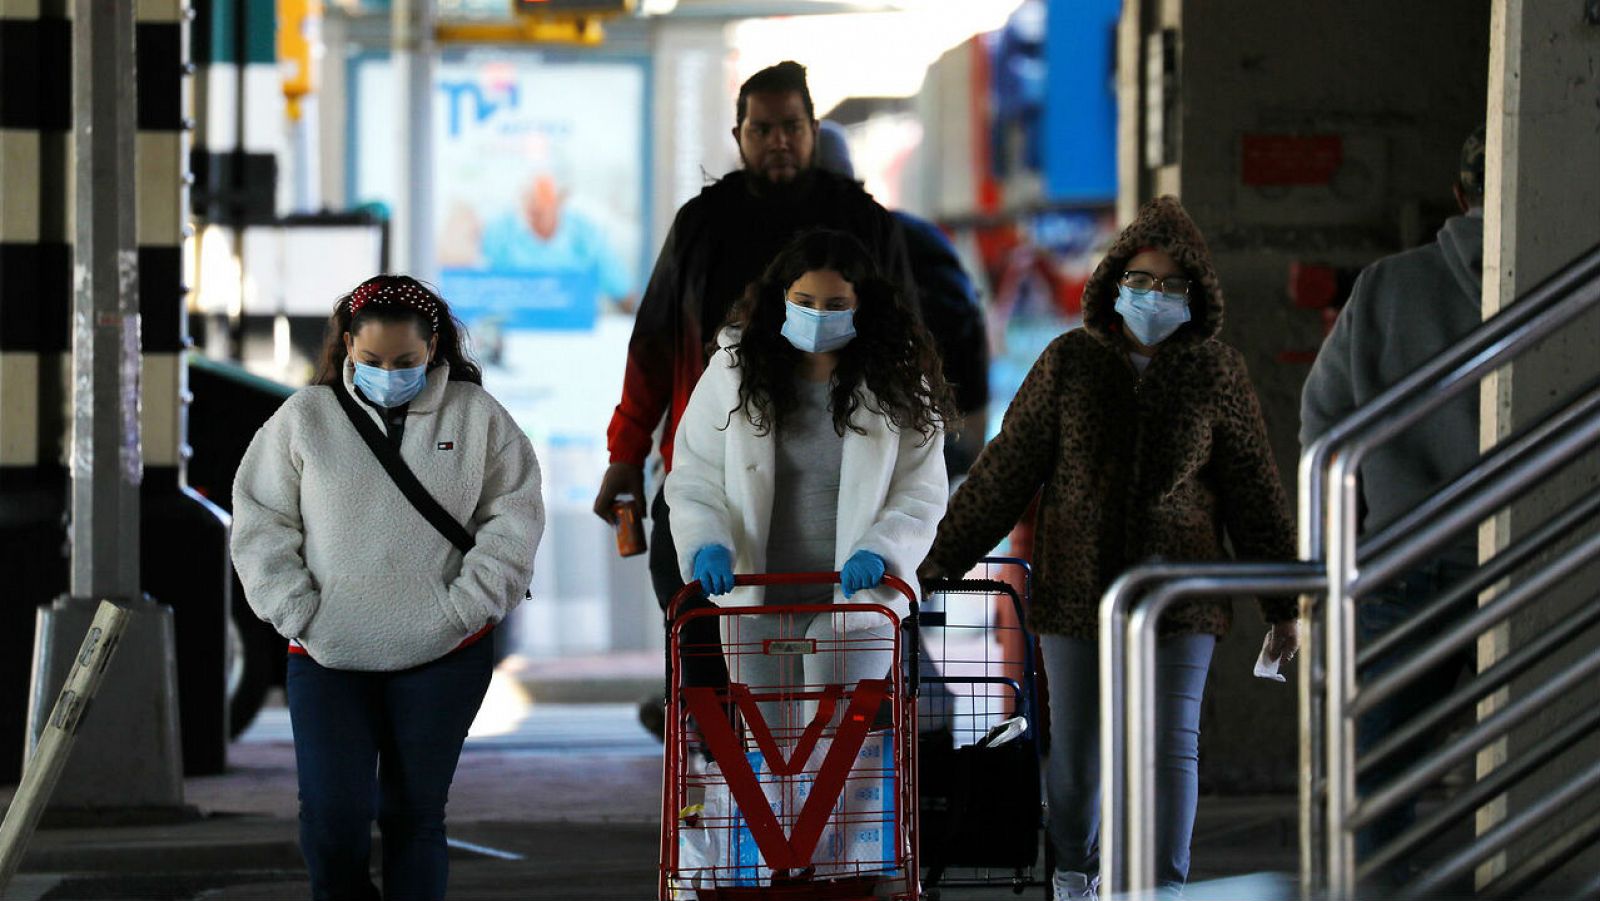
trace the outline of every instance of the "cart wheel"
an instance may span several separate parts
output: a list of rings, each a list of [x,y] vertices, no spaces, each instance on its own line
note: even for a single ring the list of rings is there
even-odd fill
[[[1021,868],[1014,871],[1011,883],[1011,890],[1014,895],[1022,895],[1030,882]]]

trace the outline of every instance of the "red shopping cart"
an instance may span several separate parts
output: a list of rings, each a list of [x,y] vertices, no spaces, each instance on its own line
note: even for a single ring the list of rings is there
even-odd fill
[[[669,606],[669,653],[674,674],[692,670],[683,663],[697,655],[722,655],[729,679],[722,685],[673,685],[668,703],[658,895],[662,901],[760,901],[887,898],[916,901],[919,894],[916,831],[916,681],[907,678],[901,651],[914,654],[915,642],[905,642],[905,626],[915,619],[916,599],[908,584],[889,575],[883,584],[906,597],[911,615],[905,621],[886,605],[871,603],[820,603],[685,607],[701,593],[697,582],[684,587]],[[839,583],[838,573],[738,575],[735,586],[830,585]],[[717,622],[720,641],[689,641],[684,626],[708,616]]]

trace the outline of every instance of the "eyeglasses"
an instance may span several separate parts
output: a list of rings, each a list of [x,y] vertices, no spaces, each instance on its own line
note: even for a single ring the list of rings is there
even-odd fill
[[[1193,283],[1191,279],[1178,276],[1170,276],[1163,279],[1158,279],[1148,272],[1136,270],[1130,270],[1123,273],[1119,280],[1120,284],[1139,294],[1144,294],[1159,289],[1166,297],[1182,299],[1187,297]]]

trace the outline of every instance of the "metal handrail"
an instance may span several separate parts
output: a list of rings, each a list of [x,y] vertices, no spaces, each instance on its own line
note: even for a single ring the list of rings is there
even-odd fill
[[[1372,642],[1357,655],[1357,668],[1364,669],[1386,656],[1468,598],[1476,598],[1484,591],[1565,538],[1570,536],[1575,528],[1600,513],[1600,489],[1590,492],[1582,499],[1498,553],[1469,577],[1445,592],[1411,617]]]
[[[1493,799],[1600,728],[1600,706],[1597,706],[1509,760],[1506,765],[1496,769],[1464,790],[1408,829],[1361,864],[1357,877],[1363,879],[1386,868],[1459,823],[1461,819]]]
[[[1362,541],[1360,552],[1365,578],[1370,567],[1366,561],[1384,554],[1420,527],[1470,498],[1479,486],[1525,457],[1529,453],[1569,427],[1600,415],[1600,380],[1597,380],[1558,412],[1508,440],[1501,442],[1477,463],[1434,493],[1409,512]],[[1387,581],[1380,577],[1374,581]]]
[[[1104,789],[1111,798],[1127,798],[1126,809],[1139,812],[1131,820],[1121,805],[1106,805],[1101,831],[1102,885],[1108,896],[1120,890],[1143,891],[1154,889],[1154,749],[1148,737],[1154,734],[1156,622],[1169,606],[1192,597],[1256,593],[1316,593],[1327,586],[1327,573],[1315,562],[1270,564],[1160,564],[1133,569],[1115,583],[1102,602],[1101,617],[1102,764]],[[1462,648],[1488,627],[1514,613],[1600,553],[1600,536],[1595,536],[1568,551],[1540,575],[1480,609],[1427,652],[1374,683],[1367,692],[1351,695],[1364,708],[1384,699],[1445,655]],[[1448,767],[1435,763],[1405,779],[1394,796],[1382,799],[1386,810],[1494,738],[1498,737],[1600,668],[1600,655],[1593,666],[1585,666],[1546,687],[1549,691],[1525,698],[1482,725],[1470,750],[1457,749],[1447,757]],[[1572,458],[1583,446],[1570,443],[1523,460],[1496,480],[1527,483]],[[1448,516],[1421,530],[1394,552],[1418,558],[1439,544],[1453,526]],[[1345,708],[1329,716],[1352,717],[1360,710]],[[1128,709],[1141,711],[1137,724],[1128,717]],[[1130,864],[1122,863],[1124,840]],[[1364,816],[1345,831],[1358,828]]]
[[[1370,592],[1373,586],[1384,584],[1414,565],[1419,558],[1438,551],[1464,529],[1475,526],[1495,511],[1503,508],[1534,482],[1571,462],[1600,442],[1600,415],[1594,415],[1546,435],[1544,442],[1534,447],[1514,446],[1493,454],[1493,464],[1482,467],[1493,476],[1464,494],[1459,504],[1416,529],[1406,539],[1374,557],[1348,580],[1348,590],[1356,598]]]
[[[1330,429],[1302,453],[1300,464],[1300,540],[1303,560],[1324,560],[1325,541],[1323,516],[1329,464],[1335,453],[1359,439],[1367,448],[1376,445],[1406,429],[1465,390],[1477,385],[1480,377],[1545,338],[1600,303],[1600,244],[1596,244],[1566,267],[1537,286],[1455,344],[1390,387]]]
[[[1116,802],[1124,798],[1127,792],[1125,766],[1121,762],[1125,747],[1122,737],[1126,730],[1126,666],[1121,664],[1127,635],[1126,616],[1133,603],[1148,586],[1181,575],[1184,568],[1171,564],[1152,564],[1130,570],[1113,582],[1102,601],[1099,618],[1101,679],[1100,683],[1102,795],[1109,802],[1103,803],[1099,841],[1102,891],[1108,896],[1125,883],[1123,858],[1127,818],[1124,806]],[[1116,766],[1108,766],[1107,761],[1118,761]]]
[[[1489,901],[1526,897],[1529,890],[1570,860],[1600,841],[1600,812],[1596,812],[1577,827],[1567,831],[1551,845],[1547,845],[1532,856],[1504,874],[1482,890],[1481,894]],[[1600,894],[1595,889],[1600,887],[1600,873],[1596,873],[1596,884],[1587,890],[1570,896],[1576,898],[1593,898]]]
[[[1154,587],[1131,612],[1123,654],[1133,664],[1127,668],[1127,707],[1140,713],[1137,721],[1129,719],[1124,766],[1128,768],[1128,807],[1137,814],[1128,821],[1128,888],[1136,894],[1157,889],[1155,868],[1157,824],[1156,781],[1156,674],[1157,626],[1162,615],[1175,604],[1196,598],[1251,594],[1302,594],[1317,591],[1323,584],[1324,575],[1313,565],[1298,563],[1260,564],[1259,574],[1241,575],[1242,565],[1224,564],[1196,565],[1190,575],[1164,581]]]
[[[1548,572],[1506,594],[1493,617],[1486,608],[1409,658],[1397,671],[1386,674],[1358,695],[1355,661],[1355,598],[1368,590],[1385,571],[1393,575],[1418,562],[1446,536],[1482,519],[1573,459],[1600,439],[1599,418],[1562,431],[1515,463],[1464,502],[1383,555],[1368,568],[1373,577],[1364,583],[1357,563],[1358,481],[1356,444],[1329,457],[1329,482],[1338,488],[1327,497],[1327,602],[1321,607],[1326,620],[1322,658],[1328,673],[1323,688],[1327,696],[1323,721],[1327,803],[1328,889],[1338,898],[1355,891],[1355,831],[1361,827],[1352,813],[1357,795],[1354,724],[1357,714],[1421,674],[1424,662],[1440,663],[1450,646],[1463,647],[1487,626],[1541,595],[1534,584],[1555,584]],[[1600,298],[1599,281],[1594,292]]]
[[[1583,685],[1600,674],[1600,647],[1586,654],[1579,665],[1561,671],[1558,675],[1482,720],[1447,746],[1437,750],[1354,806],[1348,813],[1349,830],[1353,832],[1366,826],[1470,758],[1493,741],[1503,736],[1560,698],[1568,691]]]
[[[1322,758],[1325,800],[1321,807],[1326,860],[1302,871],[1307,892],[1316,889],[1316,868],[1325,872],[1327,891],[1335,897],[1349,897],[1355,890],[1355,827],[1350,823],[1357,795],[1354,715],[1349,708],[1357,687],[1354,598],[1377,582],[1362,584],[1357,545],[1359,466],[1366,451],[1389,440],[1473,386],[1482,377],[1600,303],[1600,246],[1595,247],[1466,337],[1337,425],[1304,452],[1301,469],[1302,556],[1323,562],[1327,572],[1327,602],[1320,606],[1324,632],[1314,655],[1325,676],[1317,688],[1324,698],[1319,722],[1304,721],[1303,747],[1313,756]],[[1399,573],[1406,561],[1415,562],[1417,548],[1446,530],[1453,534],[1507,502],[1555,470],[1589,442],[1588,429],[1564,429],[1550,447],[1541,447],[1509,465],[1498,492],[1486,488],[1430,524],[1426,535],[1410,535],[1367,569],[1370,575]]]
[[[1357,658],[1354,645],[1354,598],[1400,574],[1600,441],[1600,383],[1591,384],[1576,401],[1500,446],[1410,514],[1358,545],[1358,468],[1364,455],[1478,384],[1484,376],[1600,304],[1600,245],[1595,246],[1456,344],[1339,423],[1304,451],[1299,468],[1301,562],[1284,564],[1159,564],[1131,569],[1107,591],[1100,609],[1103,806],[1101,837],[1102,891],[1153,890],[1153,749],[1156,624],[1163,611],[1183,598],[1258,591],[1327,596],[1306,618],[1301,687],[1302,883],[1312,893],[1322,873],[1333,897],[1348,897],[1355,888],[1353,836],[1360,823],[1403,800],[1486,743],[1504,734],[1600,668],[1600,652],[1483,721],[1462,740],[1422,761],[1357,807],[1353,721],[1357,714],[1422,671],[1419,658],[1357,692],[1357,671],[1570,534],[1571,529],[1600,511],[1600,492],[1593,493],[1518,541]],[[1408,891],[1419,892],[1444,884],[1540,821],[1555,801],[1572,795],[1569,785],[1505,822]],[[1538,596],[1528,585],[1548,587],[1573,571],[1570,562],[1587,541],[1524,586],[1502,595],[1419,656],[1434,661],[1446,646],[1458,651],[1469,623],[1481,631]],[[1598,714],[1578,720],[1530,750],[1537,759],[1500,768],[1457,799],[1487,798],[1522,778],[1595,728]],[[1483,682],[1447,699],[1445,707],[1457,711],[1467,699],[1528,669],[1535,656],[1530,650],[1511,656],[1481,676]],[[1429,818],[1395,843],[1413,848],[1444,828],[1448,819]],[[1552,646],[1582,631],[1576,626],[1537,646]],[[1399,853],[1376,855],[1364,875]],[[1451,803],[1444,810],[1456,816],[1472,808]]]
[[[1556,650],[1600,621],[1600,595],[1592,597],[1573,617],[1565,618],[1542,633],[1538,638],[1499,661],[1405,726],[1388,736],[1377,745],[1367,750],[1357,762],[1358,774],[1369,771],[1413,742],[1441,727],[1490,694],[1532,668]]]
[[[1562,784],[1532,804],[1505,820],[1470,844],[1431,869],[1427,874],[1403,887],[1396,895],[1397,901],[1435,897],[1439,889],[1471,872],[1486,859],[1502,851],[1534,826],[1548,819],[1594,788],[1600,788],[1600,760],[1595,760],[1576,777]]]
[[[1320,590],[1324,576],[1316,565],[1301,563],[1208,563],[1152,563],[1129,570],[1107,590],[1100,607],[1100,661],[1102,793],[1109,799],[1129,798],[1129,804],[1103,803],[1100,832],[1101,892],[1109,898],[1121,892],[1154,890],[1154,785],[1148,778],[1154,773],[1153,744],[1142,737],[1154,733],[1155,625],[1161,612],[1183,599],[1234,594],[1300,594]],[[1129,728],[1128,709],[1137,709],[1145,719],[1138,729]],[[1140,812],[1131,822],[1127,815],[1128,808]],[[1129,658],[1142,662],[1130,670]],[[1129,773],[1138,774],[1130,785]]]
[[[1350,696],[1347,711],[1350,716],[1359,716],[1392,697],[1432,667],[1437,666],[1454,653],[1469,646],[1485,631],[1533,602],[1566,579],[1589,565],[1600,552],[1600,532],[1596,532],[1558,557],[1538,573],[1479,607],[1470,615],[1435,638],[1426,649],[1415,653],[1392,670],[1386,672]]]

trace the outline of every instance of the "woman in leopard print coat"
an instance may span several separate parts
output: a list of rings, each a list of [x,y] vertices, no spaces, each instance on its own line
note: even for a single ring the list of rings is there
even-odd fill
[[[1283,560],[1295,557],[1293,529],[1256,396],[1239,352],[1218,340],[1224,306],[1219,281],[1202,236],[1175,197],[1151,200],[1113,244],[1084,288],[1084,325],[1055,339],[1036,362],[1006,413],[1001,432],[985,449],[950,504],[922,574],[960,576],[1006,536],[1035,497],[1039,496],[1031,628],[1040,634],[1051,691],[1050,833],[1057,852],[1056,898],[1092,897],[1096,880],[1099,799],[1097,613],[1100,598],[1118,574],[1144,560],[1195,561],[1225,559],[1224,533],[1240,559]],[[1180,888],[1186,879],[1196,796],[1199,704],[1214,644],[1231,624],[1228,604],[1207,601],[1178,606],[1161,623],[1158,718],[1162,776],[1159,799],[1158,874],[1164,888]],[[1297,644],[1292,600],[1262,600],[1276,654],[1289,655]],[[1138,311],[1165,302],[1165,313],[1153,321]]]

